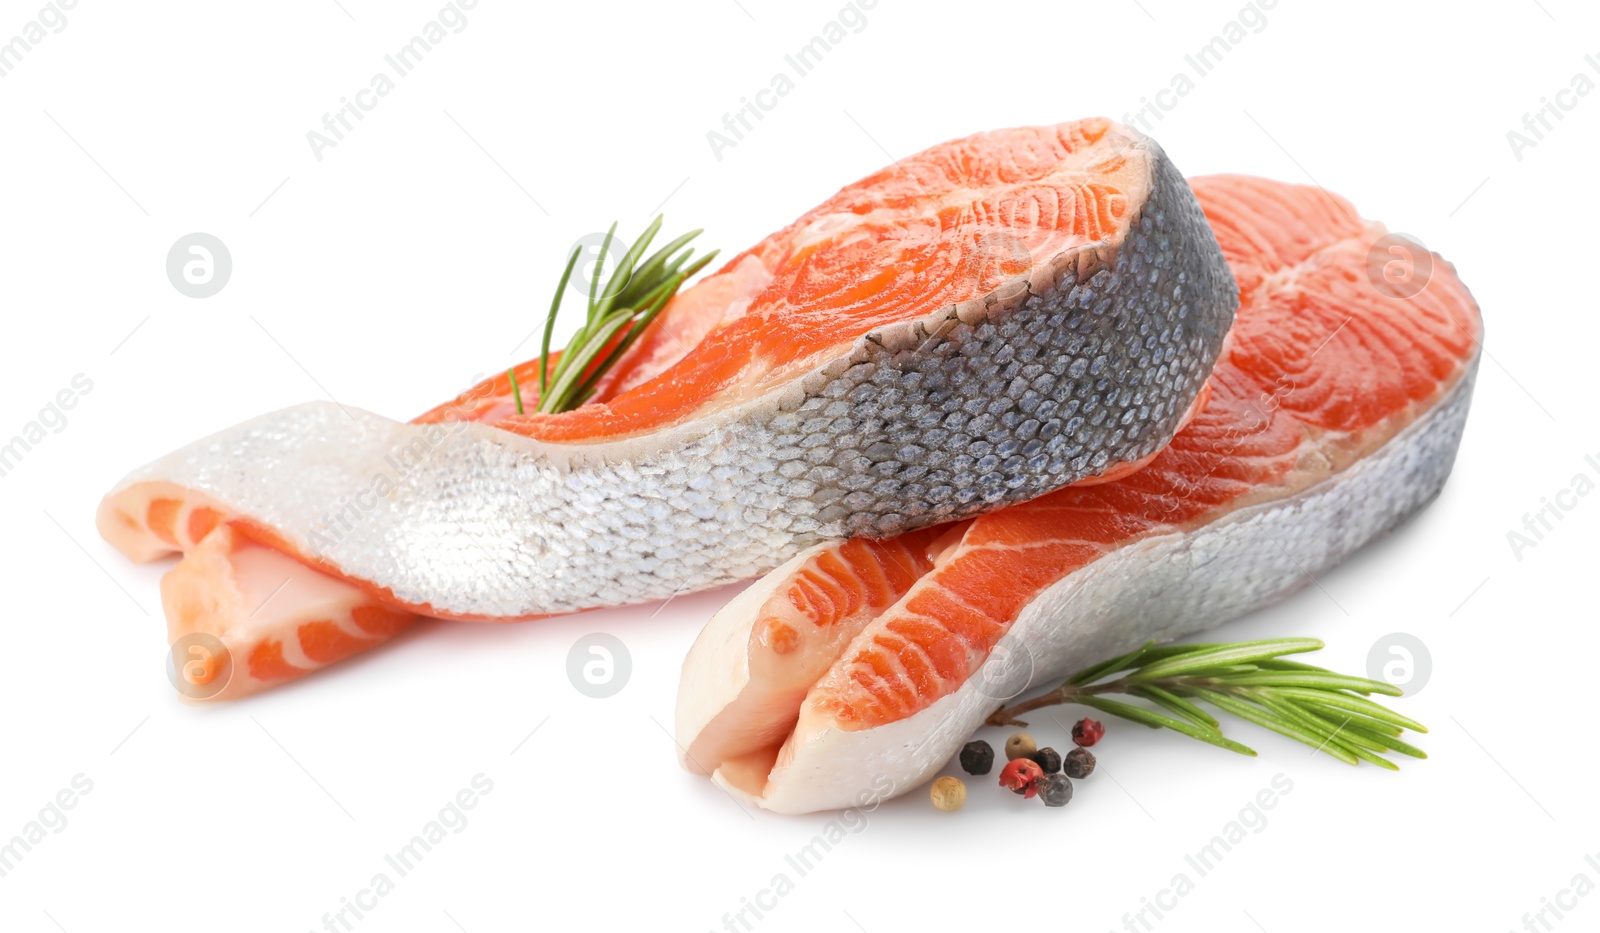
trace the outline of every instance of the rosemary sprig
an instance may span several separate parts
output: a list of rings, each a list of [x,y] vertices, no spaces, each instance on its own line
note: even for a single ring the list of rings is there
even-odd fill
[[[1053,691],[996,712],[987,721],[992,726],[1027,725],[1015,717],[1032,710],[1059,704],[1076,704],[1156,728],[1166,728],[1237,753],[1254,756],[1255,751],[1224,736],[1218,720],[1198,704],[1203,703],[1306,744],[1352,765],[1365,761],[1395,771],[1397,767],[1384,752],[1426,759],[1426,753],[1400,739],[1403,731],[1427,732],[1423,725],[1368,698],[1372,693],[1399,697],[1402,691],[1384,682],[1343,675],[1312,665],[1286,660],[1282,656],[1319,650],[1325,645],[1316,639],[1290,638],[1223,644],[1179,644],[1158,646],[1152,641],[1129,653],[1083,669]],[[1105,694],[1122,694],[1148,701],[1149,707],[1107,698]]]
[[[538,411],[548,413],[567,411],[584,404],[593,394],[601,378],[637,340],[683,284],[717,255],[715,250],[696,259],[687,244],[702,232],[698,229],[674,239],[644,259],[644,255],[663,224],[663,216],[658,216],[622,255],[615,270],[602,288],[600,276],[617,227],[614,222],[602,241],[588,297],[585,319],[555,363],[551,365],[551,339],[564,293],[581,256],[583,248],[575,246],[565,266],[545,322],[540,354]],[[525,411],[514,371],[510,375],[519,415]]]

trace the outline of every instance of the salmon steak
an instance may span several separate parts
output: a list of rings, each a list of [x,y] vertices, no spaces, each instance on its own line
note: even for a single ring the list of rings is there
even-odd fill
[[[588,403],[566,413],[535,413],[539,360],[528,361],[408,423],[323,401],[291,407],[221,431],[132,472],[103,499],[96,521],[103,537],[136,561],[184,555],[162,585],[171,640],[197,631],[220,638],[240,664],[228,696],[261,688],[378,644],[420,616],[502,622],[648,601],[757,576],[821,541],[893,536],[978,515],[1077,483],[1108,481],[1149,461],[1195,411],[1238,304],[1238,287],[1190,188],[1154,141],[1102,118],[1051,126],[987,132],[935,146],[857,182],[681,292],[603,378]]]
[[[1432,275],[1421,290],[1392,278],[1394,256],[1373,247],[1385,231],[1322,189],[1222,175],[1191,182],[1242,291],[1236,323],[1213,374],[1207,405],[1147,467],[1112,482],[1068,488],[985,515],[887,538],[821,543],[791,557],[728,603],[704,629],[683,663],[675,731],[684,765],[769,810],[797,813],[851,806],[887,776],[904,792],[942,769],[991,713],[1025,689],[1054,686],[1073,671],[1154,640],[1167,641],[1229,621],[1297,590],[1435,498],[1451,469],[1467,413],[1480,350],[1481,321],[1474,301],[1447,263],[1430,253]]]

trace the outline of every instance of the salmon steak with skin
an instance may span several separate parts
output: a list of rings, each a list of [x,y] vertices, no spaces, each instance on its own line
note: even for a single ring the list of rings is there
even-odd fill
[[[758,575],[821,541],[897,535],[986,513],[1076,483],[1110,480],[1149,461],[1193,413],[1237,307],[1238,288],[1190,189],[1154,141],[1102,118],[1050,126],[987,132],[936,146],[857,182],[680,293],[603,378],[590,402],[566,413],[535,413],[538,360],[516,367],[523,407],[504,373],[407,424],[330,402],[296,406],[231,427],[134,471],[104,498],[97,519],[102,535],[135,561],[185,555],[162,585],[170,637],[209,632],[244,662],[225,695],[249,692],[380,643],[419,616],[505,621],[657,600]]]
[[[1148,466],[1111,483],[1073,487],[971,519],[890,538],[816,544],[750,586],[712,619],[685,659],[678,698],[676,732],[684,765],[767,809],[791,813],[846,807],[886,778],[905,791],[934,775],[1005,700],[1059,684],[1071,672],[1154,640],[1165,641],[1214,626],[1285,597],[1431,501],[1450,472],[1467,414],[1480,347],[1481,323],[1476,303],[1439,256],[1422,291],[1384,277],[1392,255],[1373,248],[1384,228],[1359,220],[1351,205],[1318,189],[1231,175],[1191,182],[1242,290],[1237,321],[1214,372],[1208,404]]]

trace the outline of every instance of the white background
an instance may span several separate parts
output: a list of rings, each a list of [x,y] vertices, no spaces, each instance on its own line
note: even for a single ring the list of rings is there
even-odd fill
[[[1134,111],[1240,12],[1241,3],[1174,0],[957,4],[885,0],[742,141],[715,158],[706,135],[840,11],[839,0],[552,5],[486,0],[342,142],[315,159],[305,136],[438,12],[438,0],[124,4],[85,0],[0,83],[1,436],[9,438],[79,372],[95,383],[68,420],[0,481],[7,616],[0,624],[0,840],[17,832],[79,772],[93,782],[68,819],[0,880],[0,929],[76,933],[128,929],[315,930],[479,772],[494,782],[470,818],[356,925],[356,930],[715,929],[784,870],[795,883],[757,930],[1115,929],[1184,870],[1197,883],[1155,930],[1512,929],[1583,874],[1600,884],[1592,705],[1583,697],[1600,647],[1593,596],[1600,496],[1583,497],[1538,546],[1514,555],[1506,533],[1596,465],[1594,242],[1600,92],[1586,97],[1519,160],[1506,135],[1600,54],[1600,14],[1577,0],[1516,0],[1490,5],[1284,0],[1152,131],[1187,174],[1233,170],[1322,185],[1449,257],[1482,304],[1489,348],[1456,472],[1439,501],[1400,531],[1276,609],[1223,628],[1221,639],[1309,634],[1329,641],[1321,663],[1358,673],[1381,636],[1408,631],[1431,649],[1432,678],[1400,708],[1430,724],[1429,759],[1394,774],[1348,767],[1242,725],[1255,761],[1113,721],[1097,773],[1064,811],[1047,811],[974,779],[964,813],[935,813],[921,790],[883,807],[802,879],[783,862],[833,817],[786,818],[747,811],[676,765],[669,735],[678,664],[700,625],[732,592],[508,627],[432,623],[336,669],[242,703],[188,708],[166,684],[157,567],[132,567],[93,533],[94,504],[125,470],[255,413],[321,397],[405,419],[523,357],[568,244],[618,217],[633,232],[664,202],[670,229],[705,226],[707,243],[737,251],[891,158],[976,130]],[[182,297],[164,275],[168,247],[194,230],[216,234],[232,249],[233,278],[215,298]],[[631,648],[634,679],[613,699],[581,697],[563,673],[568,647],[598,629]],[[1294,783],[1267,821],[1203,879],[1184,863],[1280,772]],[[1552,926],[1563,931],[1600,927],[1600,896],[1590,894]],[[39,0],[3,0],[0,42],[38,15]]]

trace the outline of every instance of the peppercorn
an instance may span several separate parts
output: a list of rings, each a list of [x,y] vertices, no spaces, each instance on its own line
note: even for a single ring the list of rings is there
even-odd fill
[[[1103,723],[1085,717],[1072,726],[1071,732],[1074,742],[1081,747],[1094,746],[1103,736],[1105,731]]]
[[[1036,743],[1032,736],[1026,733],[1015,733],[1006,740],[1005,749],[1008,760],[1030,757],[1037,749]]]
[[[934,781],[930,788],[930,798],[934,806],[940,811],[951,812],[961,809],[964,805],[967,793],[966,786],[960,779],[953,776],[941,776]]]
[[[1066,775],[1058,773],[1043,776],[1035,785],[1042,802],[1048,807],[1058,807],[1065,806],[1073,796],[1073,785]]]
[[[1066,757],[1062,770],[1069,777],[1075,779],[1087,778],[1094,770],[1097,763],[1094,755],[1085,748],[1079,747],[1071,750]]]
[[[967,743],[961,751],[959,760],[962,767],[967,773],[975,775],[987,775],[991,771],[994,760],[994,751],[990,743],[984,740],[974,740]]]
[[[1038,793],[1037,783],[1044,775],[1039,766],[1029,758],[1014,758],[1001,771],[999,778],[1000,785],[1026,798],[1031,798]]]
[[[1039,749],[1030,756],[1031,760],[1038,764],[1044,773],[1049,774],[1059,772],[1062,768],[1062,759],[1059,753],[1051,747],[1046,747]]]

